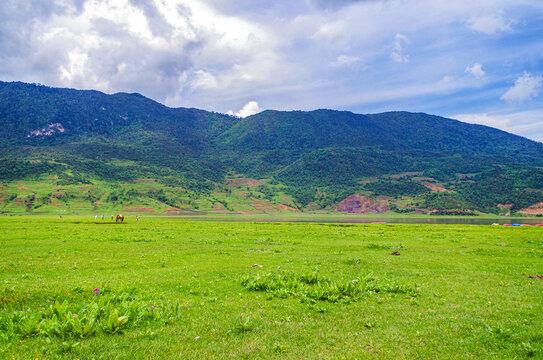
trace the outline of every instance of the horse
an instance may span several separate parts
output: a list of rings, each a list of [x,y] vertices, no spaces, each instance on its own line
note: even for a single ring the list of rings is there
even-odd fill
[[[117,215],[116,220],[117,223],[120,219],[121,222],[124,222],[124,216],[122,215]]]

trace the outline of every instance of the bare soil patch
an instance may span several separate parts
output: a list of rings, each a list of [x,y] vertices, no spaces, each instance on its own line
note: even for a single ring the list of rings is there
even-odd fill
[[[254,187],[262,185],[266,184],[265,183],[265,181],[257,180],[255,179],[245,178],[241,177],[243,178],[227,179],[227,185],[230,186],[243,186]]]
[[[13,203],[14,205],[19,206],[25,206],[25,201],[23,199],[17,198],[13,201]]]
[[[455,192],[447,189],[442,186],[428,182],[422,182],[422,184],[430,189],[432,193],[441,192],[445,192],[450,193]]]
[[[213,210],[219,211],[226,210],[225,206],[222,203],[216,202],[213,205]]]
[[[383,195],[379,195],[375,197],[375,201],[376,200],[380,202],[386,202],[391,201],[395,198],[393,198],[389,196]]]
[[[272,205],[268,203],[263,201],[259,201],[255,199],[252,199],[256,202],[248,204],[257,210],[261,212],[273,211],[276,209]]]
[[[54,207],[58,207],[61,208],[65,206],[65,205],[58,200],[59,199],[53,198],[52,197],[50,204],[50,205]]]
[[[315,210],[319,210],[320,208],[321,207],[314,202],[310,202],[310,204],[309,202],[305,208],[305,210],[311,211]]]
[[[297,209],[291,207],[283,204],[278,204],[278,205],[281,209],[290,211],[298,213],[302,212],[301,211]]]
[[[143,212],[152,213],[156,212],[155,209],[151,208],[147,208],[143,206],[145,205],[134,205],[134,207],[133,208],[129,208],[127,207],[123,209],[123,211],[128,212]]]
[[[359,181],[358,182],[359,184],[363,184],[364,185],[368,183],[373,182],[378,180],[378,178],[374,177],[375,178],[370,178]]]
[[[179,213],[183,210],[175,208],[167,208],[169,209],[164,209],[164,212],[168,214],[174,214]]]
[[[527,208],[519,210],[519,214],[520,213],[524,215],[543,215],[543,202],[542,202],[531,205]]]
[[[157,179],[151,178],[145,179],[137,178],[139,179],[135,179],[132,181],[137,182],[153,182]]]
[[[511,214],[511,209],[514,204],[497,204],[498,208],[499,208],[504,212],[500,212],[499,216],[500,215],[505,216],[510,216]]]
[[[348,197],[332,207],[338,212],[343,212],[359,214],[373,213],[380,214],[388,211],[388,206],[385,204],[358,194],[355,194]]]

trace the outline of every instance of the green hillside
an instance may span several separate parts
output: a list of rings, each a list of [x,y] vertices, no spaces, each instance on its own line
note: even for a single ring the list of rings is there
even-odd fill
[[[543,202],[543,144],[488,127],[420,113],[395,112],[367,115],[329,110],[279,112],[267,111],[243,119],[196,109],[170,108],[137,94],[105,94],[100,92],[59,89],[33,84],[0,82],[0,212],[43,212],[149,211],[158,212],[231,212],[334,211],[333,206],[353,194],[382,203],[390,211],[400,213],[515,213],[521,211],[529,215],[539,215],[538,203]]]

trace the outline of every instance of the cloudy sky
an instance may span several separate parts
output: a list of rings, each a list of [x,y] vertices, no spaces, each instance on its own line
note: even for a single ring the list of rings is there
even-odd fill
[[[200,0],[0,0],[0,80],[34,82],[52,86],[100,90],[108,93],[137,92],[169,106],[193,107],[245,116],[264,109],[305,110],[328,108],[364,113],[400,110],[429,113],[496,127],[543,142],[543,0],[531,0]]]

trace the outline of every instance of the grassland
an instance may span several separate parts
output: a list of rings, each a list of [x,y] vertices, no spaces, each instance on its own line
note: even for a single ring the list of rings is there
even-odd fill
[[[200,192],[184,188],[179,185],[167,185],[155,178],[147,178],[115,183],[95,179],[92,184],[59,184],[59,178],[55,175],[44,175],[35,180],[20,180],[0,183],[0,213],[27,214],[62,214],[119,213],[174,214],[207,213],[236,213],[240,214],[257,213],[284,213],[298,212],[297,205],[293,198],[283,193],[281,185],[266,185],[266,180],[260,181],[239,177],[229,177],[225,184],[215,184],[211,190]]]
[[[222,359],[227,358],[300,359],[375,359],[504,359],[543,358],[543,280],[526,277],[543,273],[543,228],[531,227],[514,228],[485,226],[220,222],[146,218],[139,222],[130,217],[127,224],[94,224],[94,217],[1,216],[0,221],[0,359]]]

